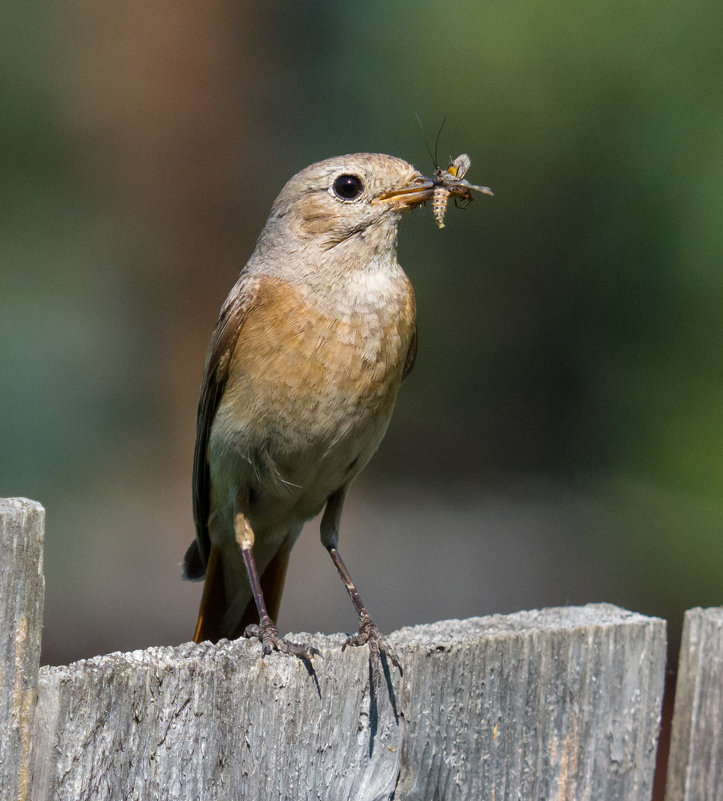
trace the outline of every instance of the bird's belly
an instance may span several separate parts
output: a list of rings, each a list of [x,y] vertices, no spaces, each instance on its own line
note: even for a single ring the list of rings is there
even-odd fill
[[[252,526],[255,530],[300,523],[315,515],[334,491],[352,480],[367,463],[381,442],[389,422],[394,397],[387,397],[373,409],[367,401],[359,406],[341,392],[330,398],[328,391],[324,397],[299,395],[295,413],[277,405],[258,417],[245,420],[230,419],[218,414],[212,430],[210,443],[213,494],[232,509],[239,490],[248,492]],[[303,407],[303,416],[297,412]]]

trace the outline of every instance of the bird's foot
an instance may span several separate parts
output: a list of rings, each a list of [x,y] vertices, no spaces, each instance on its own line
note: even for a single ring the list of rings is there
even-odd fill
[[[251,624],[245,628],[244,637],[251,639],[258,639],[261,643],[263,655],[267,655],[274,651],[289,654],[303,659],[310,660],[315,656],[321,656],[320,652],[315,648],[294,643],[279,635],[278,630],[270,617],[263,617],[259,624]]]
[[[342,651],[348,646],[360,646],[368,644],[370,653],[370,660],[374,677],[382,675],[381,653],[383,652],[392,663],[399,671],[400,675],[403,675],[403,669],[397,655],[379,631],[376,625],[368,615],[363,615],[358,633],[349,636],[342,647]]]

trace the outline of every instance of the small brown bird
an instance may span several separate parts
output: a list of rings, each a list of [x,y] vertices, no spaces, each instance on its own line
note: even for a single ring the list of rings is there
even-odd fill
[[[374,659],[385,647],[336,548],[340,517],[347,489],[376,451],[387,429],[401,382],[413,367],[416,349],[415,299],[413,289],[396,258],[397,225],[405,212],[433,197],[434,183],[405,161],[387,155],[362,153],[334,158],[311,165],[293,177],[278,196],[254,250],[222,308],[207,357],[198,408],[193,487],[194,514],[197,534],[184,559],[185,578],[205,581],[194,641],[256,635],[266,654],[274,649],[310,659],[317,651],[280,638],[275,625],[289,555],[304,523],[324,508],[320,536],[346,586],[360,620],[360,629],[346,644],[369,644]]]

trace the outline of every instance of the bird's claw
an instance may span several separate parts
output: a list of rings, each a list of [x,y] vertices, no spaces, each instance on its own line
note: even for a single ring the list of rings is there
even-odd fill
[[[270,618],[265,618],[258,624],[249,624],[244,631],[244,637],[251,639],[258,639],[261,643],[263,656],[269,655],[273,651],[292,655],[303,659],[310,660],[317,656],[321,656],[320,651],[312,646],[306,646],[294,643],[279,635],[277,627]]]
[[[400,675],[403,675],[403,668],[396,654],[378,629],[376,625],[368,615],[362,617],[359,630],[356,634],[348,636],[342,647],[342,652],[348,646],[361,646],[368,643],[372,668],[375,676],[382,674],[381,655],[382,651],[399,671]]]

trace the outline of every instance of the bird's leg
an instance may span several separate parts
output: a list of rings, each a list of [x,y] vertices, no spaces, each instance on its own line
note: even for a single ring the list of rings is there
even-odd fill
[[[364,605],[357,589],[336,547],[328,547],[327,549],[345,585],[359,617],[360,623],[359,630],[355,635],[349,636],[343,646],[342,650],[351,645],[357,646],[368,644],[375,673],[381,666],[381,660],[380,655],[383,650],[402,675],[403,669],[399,660],[394,651],[388,644],[369,615]]]
[[[351,645],[357,646],[369,644],[373,672],[376,677],[381,676],[381,652],[383,651],[402,674],[403,670],[399,660],[380,632],[366,610],[358,590],[347,569],[337,548],[339,523],[346,487],[342,487],[329,497],[321,523],[321,542],[327,550],[348,592],[360,621],[358,633],[347,638],[342,650]]]
[[[259,616],[259,624],[252,624],[246,627],[244,636],[248,638],[258,638],[262,645],[262,651],[264,655],[270,654],[273,650],[294,655],[304,659],[311,659],[320,653],[316,648],[304,646],[291,642],[280,636],[277,628],[267,611],[260,580],[253,553],[254,533],[245,515],[239,512],[234,519],[235,538],[240,548],[254,600]]]

